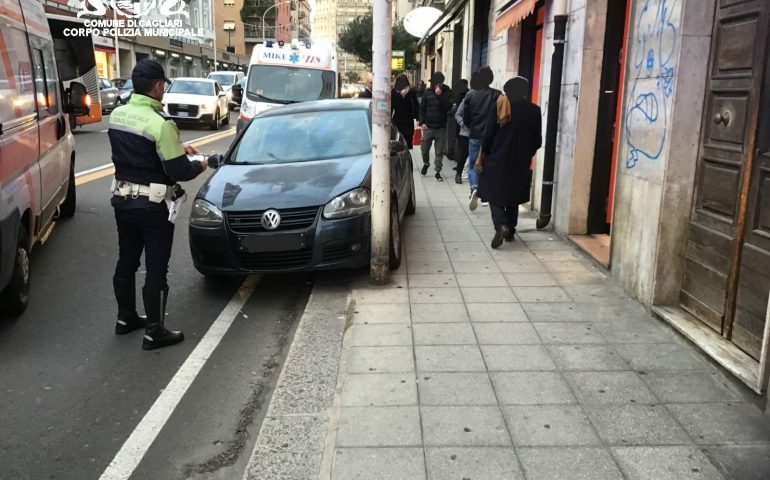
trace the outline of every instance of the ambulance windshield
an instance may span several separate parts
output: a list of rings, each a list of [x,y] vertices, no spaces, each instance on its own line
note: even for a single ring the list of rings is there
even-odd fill
[[[334,98],[336,90],[336,75],[333,71],[273,65],[250,65],[246,93],[247,98],[257,102],[280,103],[291,103]]]

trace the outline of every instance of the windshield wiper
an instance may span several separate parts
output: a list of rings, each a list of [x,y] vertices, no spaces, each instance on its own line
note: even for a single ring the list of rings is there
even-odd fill
[[[251,161],[240,161],[236,162],[232,162],[235,164],[240,165],[265,165],[265,163],[263,162]],[[277,156],[270,152],[265,152],[265,155],[275,160],[280,160]]]
[[[246,92],[251,94],[269,103],[287,104],[292,103],[290,100],[279,100],[270,98],[260,94],[258,94],[254,92]]]

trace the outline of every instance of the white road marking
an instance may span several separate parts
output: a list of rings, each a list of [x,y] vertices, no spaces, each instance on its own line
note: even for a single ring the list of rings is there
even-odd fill
[[[123,445],[101,476],[99,480],[126,480],[131,476],[196,377],[225,335],[242,308],[251,296],[260,280],[259,276],[250,274],[183,364]]]
[[[232,127],[216,133],[193,139],[183,143],[193,144],[205,140],[209,139],[216,136],[221,136],[223,137],[230,134],[236,128]],[[100,171],[114,166],[115,165],[111,162],[80,172],[76,172],[75,177],[77,178],[81,176]],[[103,130],[104,133],[108,130]]]
[[[109,164],[104,164],[100,166],[76,173],[75,176],[76,178],[93,173],[109,168],[114,167],[113,163],[107,163]]]
[[[101,130],[100,133],[104,133],[108,132],[108,129],[103,129],[105,130]]]

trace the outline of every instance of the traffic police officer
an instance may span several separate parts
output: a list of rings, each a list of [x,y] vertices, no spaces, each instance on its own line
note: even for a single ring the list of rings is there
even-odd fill
[[[149,350],[179,343],[184,339],[183,332],[167,330],[164,326],[165,310],[168,292],[167,274],[173,239],[174,228],[169,211],[174,201],[184,193],[176,182],[192,180],[207,169],[206,163],[190,160],[187,155],[200,154],[198,150],[191,146],[182,144],[176,124],[162,115],[162,101],[168,80],[161,65],[154,61],[146,59],[137,63],[132,73],[134,92],[128,104],[115,109],[110,118],[109,136],[115,170],[111,203],[114,208],[119,240],[119,256],[113,280],[114,290],[118,306],[118,318],[115,331],[119,336],[144,326],[143,349]],[[146,278],[142,293],[146,319],[139,317],[136,311],[135,277],[143,250],[145,255]]]

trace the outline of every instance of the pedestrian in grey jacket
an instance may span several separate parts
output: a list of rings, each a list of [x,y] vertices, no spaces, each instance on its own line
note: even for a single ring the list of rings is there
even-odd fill
[[[458,185],[462,183],[462,175],[463,169],[468,159],[469,141],[470,131],[469,127],[464,124],[463,119],[465,104],[464,98],[463,100],[459,105],[455,114],[455,119],[458,125],[459,131],[457,139],[457,148],[456,157],[457,163],[455,181]]]

